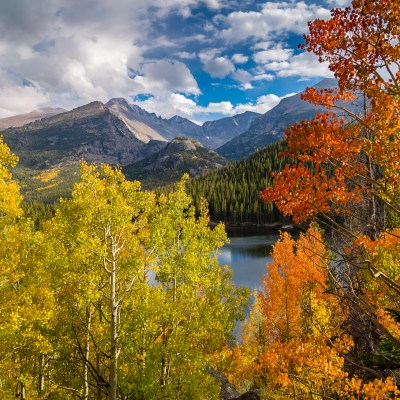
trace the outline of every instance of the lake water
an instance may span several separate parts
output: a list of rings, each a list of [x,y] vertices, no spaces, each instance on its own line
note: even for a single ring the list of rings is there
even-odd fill
[[[272,260],[271,254],[272,246],[278,239],[279,235],[278,231],[265,227],[242,227],[238,228],[227,228],[228,237],[230,238],[230,243],[223,246],[219,257],[219,261],[222,265],[227,264],[233,269],[233,280],[236,285],[242,286],[246,286],[252,290],[259,288],[261,285],[261,277],[266,273],[266,263]]]

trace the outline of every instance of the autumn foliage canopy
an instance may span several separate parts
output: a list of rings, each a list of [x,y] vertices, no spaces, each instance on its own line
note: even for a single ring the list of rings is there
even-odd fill
[[[311,21],[303,49],[316,54],[321,62],[327,62],[337,81],[336,89],[307,89],[302,96],[304,100],[323,107],[326,111],[309,120],[291,126],[285,133],[288,147],[284,155],[294,160],[274,175],[273,185],[262,192],[260,197],[266,202],[274,202],[283,214],[292,217],[295,223],[306,225],[313,222],[307,232],[296,241],[285,234],[275,246],[273,253],[274,261],[270,264],[246,327],[243,342],[232,354],[233,378],[263,387],[266,395],[271,397],[372,399],[398,398],[400,341],[400,228],[400,5],[397,1],[379,0],[354,0],[350,7],[331,10],[331,19]],[[320,232],[315,223],[325,230]]]

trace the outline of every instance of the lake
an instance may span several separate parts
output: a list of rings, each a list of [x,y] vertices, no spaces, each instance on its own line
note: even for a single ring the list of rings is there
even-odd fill
[[[279,239],[279,232],[270,228],[264,227],[239,227],[235,228],[226,228],[230,242],[222,247],[219,259],[221,265],[227,264],[233,269],[233,280],[236,285],[245,286],[253,290],[261,287],[261,277],[266,271],[266,263],[273,259],[270,255],[273,244]]]

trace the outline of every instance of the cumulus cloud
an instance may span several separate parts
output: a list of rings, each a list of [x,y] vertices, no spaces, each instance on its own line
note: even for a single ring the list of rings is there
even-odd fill
[[[149,49],[159,46],[164,48],[174,46],[174,42],[165,37],[154,35],[154,20],[173,12],[183,15],[189,9],[198,6],[198,0],[116,0],[112,2],[105,0],[89,1],[71,0],[67,2],[60,0],[42,0],[38,3],[24,0],[14,0],[9,2],[2,1],[0,15],[0,89],[4,98],[4,93],[8,94],[9,107],[0,112],[0,117],[12,113],[27,112],[38,106],[60,106],[71,108],[93,100],[107,101],[111,97],[135,95],[141,91],[146,93],[152,90],[191,93],[200,93],[197,84],[187,68],[179,64],[166,64],[166,71],[154,82],[148,77],[153,76],[151,67],[142,69],[142,80],[130,79],[128,71],[133,70],[140,71],[146,58],[145,54]],[[13,72],[19,75],[26,81],[35,82],[35,87],[28,87],[15,80],[9,79]],[[203,0],[206,6],[215,10],[220,7],[219,0]],[[17,105],[23,101],[16,98],[24,93],[27,99],[25,109]],[[178,57],[187,59],[193,56],[190,52],[182,52]],[[170,76],[172,70],[183,75],[177,78]],[[149,10],[152,10],[152,18],[149,18]]]
[[[195,59],[197,57],[195,52],[180,51],[174,54],[179,58],[184,59]]]
[[[156,61],[143,64],[140,70],[140,73],[133,78],[133,82],[137,84],[142,88],[141,92],[146,92],[158,95],[162,95],[166,93],[177,92],[181,92],[187,94],[192,94],[196,95],[200,94],[200,90],[195,79],[186,65],[181,62],[175,61],[158,60]]]
[[[249,38],[267,39],[281,35],[286,32],[293,32],[299,34],[305,33],[308,21],[318,18],[323,19],[330,17],[329,10],[319,6],[301,1],[299,2],[267,2],[263,5],[262,10],[258,12],[254,11],[242,12],[244,11],[236,11],[231,13],[225,17],[220,17],[217,21],[221,21],[225,28],[221,30],[220,35],[223,39],[233,42],[243,41]]]
[[[221,50],[218,48],[206,48],[208,49],[203,49],[199,54],[199,58],[200,60],[203,64],[211,60],[221,53]]]
[[[279,103],[282,98],[274,94],[269,94],[258,97],[255,102],[250,102],[242,104],[233,105],[230,101],[211,102],[206,106],[198,106],[195,101],[179,93],[174,93],[167,96],[156,97],[152,97],[142,101],[137,101],[134,103],[149,111],[168,118],[178,115],[191,120],[194,122],[203,121],[211,115],[221,117],[231,116],[248,111],[263,113],[267,112]]]
[[[49,100],[46,94],[41,88],[34,84],[30,85],[6,84],[8,85],[1,86],[0,107],[0,116],[5,117],[27,112],[28,111],[32,111],[39,108]]]
[[[262,74],[255,75],[252,80],[255,81],[261,81],[265,80],[266,81],[270,81],[274,79],[275,77],[275,76],[271,74],[261,73]]]
[[[249,58],[249,57],[244,55],[240,53],[235,53],[231,58],[232,62],[236,64],[243,64],[248,62]]]
[[[281,98],[274,94],[269,94],[258,97],[255,103],[251,103],[241,104],[235,107],[236,113],[241,113],[246,111],[250,111],[257,112],[263,114],[265,113],[274,107],[280,102]]]
[[[202,68],[211,78],[220,79],[229,77],[231,86],[250,89],[257,83],[278,77],[327,75],[326,68],[304,56],[293,56],[285,46],[273,44],[275,37],[284,38],[287,32],[301,33],[305,28],[305,22],[317,17],[324,18],[328,13],[324,8],[302,2],[268,2],[260,6],[245,2],[256,11],[230,12],[240,2],[223,0],[91,0],[44,0],[38,1],[15,0],[1,2],[0,17],[0,117],[30,111],[38,107],[53,106],[72,108],[94,100],[106,101],[113,97],[134,97],[139,94],[150,95],[144,107],[165,116],[178,114],[192,119],[212,113],[229,115],[245,108],[265,110],[270,105],[266,100],[258,100],[237,106],[228,101],[215,103],[210,100],[208,106],[199,107],[196,103],[202,91],[188,66],[194,66],[194,74]],[[182,21],[182,36],[177,36],[177,29],[167,24],[178,18]],[[245,50],[239,41],[250,40],[257,43]],[[208,9],[208,13],[197,13],[200,4]],[[197,18],[199,23],[194,25],[188,17]],[[345,0],[328,0],[337,3]],[[229,47],[221,41],[229,42]],[[254,61],[259,65],[254,69]],[[215,18],[206,19],[216,14]]]
[[[234,65],[230,60],[225,57],[216,57],[218,58],[211,59],[207,61],[204,65],[204,71],[206,71],[211,77],[216,78],[224,78],[235,70],[235,66]]]
[[[327,63],[320,63],[315,55],[305,52],[292,57],[286,61],[277,61],[265,64],[264,65],[265,71],[274,71],[278,77],[287,77],[298,76],[302,78],[323,77],[333,77],[333,75],[329,68]]]
[[[247,83],[251,81],[253,78],[253,76],[247,71],[242,69],[238,69],[232,74],[232,78],[239,82],[243,83]]]
[[[265,63],[273,61],[277,61],[279,62],[287,60],[292,56],[294,50],[290,49],[278,47],[277,47],[276,48],[272,48],[267,50],[260,51],[255,53],[253,56],[254,61],[258,63]]]

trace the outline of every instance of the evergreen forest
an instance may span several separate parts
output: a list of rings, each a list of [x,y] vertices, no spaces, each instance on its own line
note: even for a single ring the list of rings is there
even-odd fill
[[[269,224],[285,221],[278,209],[271,203],[265,203],[260,198],[260,191],[271,185],[272,179],[271,174],[276,171],[280,171],[290,160],[286,157],[279,155],[286,148],[284,141],[269,145],[247,158],[230,164],[224,167],[191,179],[187,184],[187,190],[198,207],[204,197],[208,202],[210,216],[213,221],[222,221],[228,224]],[[291,222],[288,217],[286,221]]]

